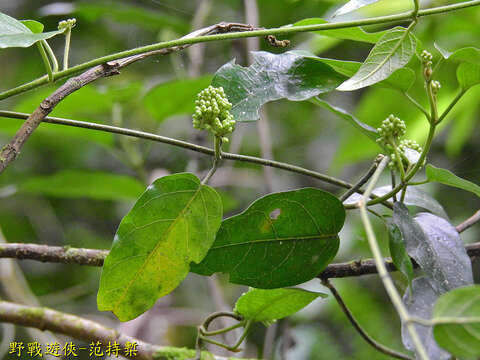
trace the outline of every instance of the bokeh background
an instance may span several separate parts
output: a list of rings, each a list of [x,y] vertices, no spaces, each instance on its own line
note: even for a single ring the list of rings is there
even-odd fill
[[[120,220],[128,211],[139,194],[139,183],[145,186],[158,177],[171,173],[189,171],[201,176],[211,165],[208,157],[170,146],[58,125],[42,124],[23,149],[20,157],[0,177],[0,213],[1,241],[108,249]],[[223,21],[256,23],[265,28],[282,26],[310,17],[329,18],[344,0],[186,0],[90,1],[0,0],[0,11],[18,19],[34,19],[43,23],[46,31],[55,30],[59,21],[73,17],[78,20],[72,35],[70,63],[77,64],[107,54],[143,45],[180,37],[194,29]],[[221,65],[235,58],[237,63],[247,66],[252,48],[281,53],[285,49],[272,49],[261,39],[217,42],[194,46],[188,51],[161,57],[150,57],[123,70],[120,76],[101,80],[72,94],[53,111],[52,116],[123,126],[208,145],[212,140],[192,128],[190,117],[196,92],[209,84],[212,75]],[[98,312],[95,305],[101,268],[0,259],[0,297],[21,303],[39,304],[86,317],[156,344],[193,347],[197,325],[211,312],[232,306],[245,287],[229,284],[227,276],[208,278],[191,275],[171,294],[159,300],[154,308],[134,321],[119,323],[112,314]],[[240,123],[230,143],[230,151],[257,156],[263,156],[313,169],[353,181],[365,172],[378,150],[349,124],[308,102],[277,101],[265,105],[260,123]],[[364,342],[349,324],[333,298],[315,302],[291,318],[280,321],[269,328],[257,325],[245,344],[243,356],[263,356],[278,359],[387,359]],[[480,86],[470,90],[442,125],[428,161],[476,183],[480,182],[479,118]],[[267,193],[309,186],[319,187],[340,195],[339,190],[304,176],[243,163],[225,162],[210,183],[222,193],[226,215],[236,214],[258,197]],[[333,280],[360,323],[378,340],[396,349],[402,349],[399,321],[377,277],[371,276]],[[354,92],[334,92],[328,96],[329,101],[346,109],[374,127],[392,113],[406,121],[409,137],[421,142],[425,139],[427,124],[421,113],[394,90],[376,87]],[[415,30],[424,47],[439,57],[433,46],[434,42],[449,50],[467,46],[480,46],[480,8],[470,8],[457,12],[422,18]],[[36,47],[25,49],[1,49],[0,54],[0,90],[5,90],[44,75],[44,68]],[[322,57],[362,61],[367,55],[371,45],[305,33],[290,37],[291,48],[308,50]],[[437,198],[455,225],[478,209],[479,201],[472,194],[438,185],[426,185],[421,188]],[[341,231],[341,247],[335,262],[369,258],[368,246],[356,211],[349,211],[345,228]],[[64,342],[72,340],[61,336],[0,323],[0,358],[9,359],[8,343],[12,341]],[[62,81],[1,101],[0,109],[30,113]],[[411,0],[384,0],[338,20],[389,14],[410,9]],[[456,94],[455,64],[445,63],[439,75],[442,87],[439,97],[440,108],[444,108]],[[0,140],[4,145],[20,126],[20,120],[0,118]],[[410,64],[417,72],[417,82],[409,93],[422,103],[426,102],[417,59]],[[478,226],[461,234],[465,242],[476,242],[479,238]],[[60,60],[63,52],[63,37],[48,40]],[[386,250],[386,235],[381,223],[374,219],[381,244]],[[316,279],[301,286],[314,290],[328,292]],[[422,1],[422,6],[436,6],[459,1]],[[401,291],[405,288],[405,281],[395,273],[394,278]],[[368,31],[382,30],[385,26],[373,26]]]

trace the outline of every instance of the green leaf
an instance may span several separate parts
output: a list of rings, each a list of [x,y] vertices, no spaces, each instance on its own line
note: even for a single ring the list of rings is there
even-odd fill
[[[345,120],[356,128],[370,139],[377,144],[376,140],[378,139],[378,133],[376,129],[366,124],[355,118],[355,117],[344,110],[338,107],[333,106],[326,101],[318,97],[312,98],[312,103],[321,107],[335,114],[341,118]]]
[[[343,40],[350,40],[363,42],[375,44],[384,35],[386,31],[383,31],[372,33],[365,32],[361,27],[352,27],[350,28],[336,29],[316,31],[313,31],[313,33],[323,36],[331,37]],[[298,21],[291,26],[303,26],[310,25],[325,24],[329,22],[321,18],[309,18]]]
[[[46,176],[34,176],[19,185],[18,191],[55,197],[64,198],[87,198],[105,200],[122,200],[129,201],[137,199],[144,190],[144,185],[136,179],[129,176],[113,174],[109,173],[73,170],[65,170]]]
[[[356,10],[363,7],[374,3],[380,0],[351,0],[346,4],[344,5],[334,13],[333,17],[340,16]]]
[[[388,222],[389,244],[389,248],[392,259],[393,262],[399,271],[407,278],[409,284],[410,286],[414,277],[413,269],[413,265],[409,255],[406,250],[404,241],[401,233],[397,225],[392,222]]]
[[[435,167],[429,163],[426,167],[426,176],[428,180],[434,182],[438,182],[450,186],[462,189],[473,193],[480,197],[480,186],[461,178],[457,176],[451,172],[445,169]]]
[[[212,79],[211,75],[207,75],[199,78],[173,81],[161,84],[155,87],[147,93],[144,99],[144,104],[151,115],[159,121],[162,121],[168,117],[176,115],[193,113],[195,105],[195,100],[198,93],[205,88],[209,86]],[[175,93],[175,97],[171,95]]]
[[[33,20],[21,20],[20,22],[28,28],[34,33],[42,33],[44,29],[44,25],[41,23],[37,21]]]
[[[302,101],[322,93],[334,90],[345,78],[329,66],[321,61],[313,55],[306,52],[298,52],[290,51],[278,55],[262,51],[253,52],[254,62],[250,67],[243,67],[233,61],[226,64],[217,71],[212,81],[212,85],[216,87],[222,86],[229,100],[233,106],[231,111],[236,121],[253,121],[259,118],[258,111],[264,103],[284,98],[293,101]]]
[[[130,211],[122,220],[115,236],[112,248],[104,263],[97,300],[98,308],[103,311],[112,310],[121,321],[133,319],[150,308],[158,298],[167,294],[176,288],[188,273],[191,261],[198,263],[203,259],[214,240],[221,222],[222,206],[220,197],[212,188],[202,184],[193,174],[182,173],[162,177],[149,186]]]
[[[387,32],[374,47],[363,64],[355,75],[340,85],[336,90],[345,91],[349,91],[358,89],[375,84],[387,78],[396,70],[403,67],[408,63],[415,52],[416,44],[415,38],[411,35],[407,29],[402,27],[395,27]]]
[[[410,316],[429,320],[432,316],[433,307],[440,294],[434,289],[428,279],[422,276],[414,279],[411,285],[407,288],[403,297],[403,301]],[[420,339],[425,348],[430,359],[441,360],[447,360],[451,359],[451,355],[439,347],[433,336],[433,327],[414,324],[415,328]],[[419,358],[415,345],[412,341],[408,330],[405,323],[402,323],[402,341],[406,349],[416,352],[416,359]]]
[[[234,310],[234,312],[242,316],[247,320],[258,322],[271,322],[291,315],[297,312],[309,304],[318,297],[327,297],[327,295],[322,293],[313,292],[297,288],[283,288],[281,289],[266,290],[258,289],[251,289],[245,293],[237,300]]]
[[[480,49],[473,47],[467,47],[456,50],[451,52],[441,47],[435,43],[434,46],[440,53],[444,59],[457,60],[455,61],[467,62],[476,64],[480,64]]]
[[[37,33],[40,27],[37,22],[30,20],[26,21],[26,25],[19,21],[5,14],[0,12],[0,48],[21,47],[29,47],[39,41],[48,39],[61,33],[65,30],[59,30],[42,33],[43,32]],[[29,26],[34,30],[33,33]],[[43,24],[42,29],[43,31]]]
[[[462,241],[456,229],[446,220],[430,213],[420,213],[414,219],[409,215],[408,210],[402,203],[396,202],[393,206],[394,210],[393,217],[393,222],[397,225],[401,232],[406,245],[407,253],[417,262],[424,272],[431,284],[439,294],[443,293],[455,288],[474,283],[470,258],[467,254]]]
[[[324,191],[312,188],[306,188],[297,190],[271,194],[257,200],[241,214],[234,216],[223,221],[214,244],[200,265],[192,265],[192,271],[202,275],[210,275],[217,272],[229,273],[231,282],[259,288],[277,288],[299,284],[314,278],[328,265],[338,251],[339,242],[338,233],[342,228],[345,218],[345,209],[336,197]]]
[[[480,354],[480,286],[476,285],[453,290],[441,296],[435,304],[433,312],[433,320],[438,320],[442,318],[454,318],[459,320],[468,322],[468,324],[456,324],[452,323],[439,324],[434,326],[434,336],[439,345],[457,357],[466,358],[478,358]]]
[[[460,64],[457,70],[457,79],[459,83],[463,90],[466,90],[475,85],[480,84],[480,64],[477,64],[464,62]]]

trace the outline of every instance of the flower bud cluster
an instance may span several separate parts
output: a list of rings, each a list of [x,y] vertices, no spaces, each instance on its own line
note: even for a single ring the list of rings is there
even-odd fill
[[[223,142],[229,142],[224,136],[234,131],[235,125],[235,121],[232,114],[230,112],[232,105],[227,98],[222,87],[217,88],[210,86],[198,93],[195,109],[193,116],[193,127],[200,130],[207,130],[216,136],[222,137]]]
[[[59,22],[58,27],[59,30],[65,29],[69,29],[73,28],[76,24],[76,20],[77,19],[74,18],[65,20]]]
[[[433,72],[432,65],[433,55],[429,52],[427,50],[423,50],[420,56],[422,61],[423,70],[425,79],[429,80]]]
[[[384,120],[381,125],[377,130],[380,136],[377,141],[386,145],[390,144],[392,142],[392,138],[396,139],[400,138],[404,136],[406,132],[406,126],[403,120],[402,120],[392,114]]]
[[[402,162],[403,166],[408,166],[408,161],[406,157],[401,155],[404,155],[408,148],[416,151],[420,154],[423,150],[422,148],[416,141],[408,139],[403,139],[400,143],[397,148],[398,152],[402,158]],[[397,166],[397,161],[396,154],[391,152],[390,156],[391,160],[389,164],[389,168],[393,169]]]
[[[433,94],[437,94],[441,87],[441,85],[439,81],[433,80],[432,80],[430,84]]]

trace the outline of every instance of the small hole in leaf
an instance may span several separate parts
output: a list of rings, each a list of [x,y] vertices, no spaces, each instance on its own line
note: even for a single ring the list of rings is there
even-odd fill
[[[278,218],[281,213],[281,210],[277,208],[278,209],[273,210],[269,215],[270,219],[275,220]]]

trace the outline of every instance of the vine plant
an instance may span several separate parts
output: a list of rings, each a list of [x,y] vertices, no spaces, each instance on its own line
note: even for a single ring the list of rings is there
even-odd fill
[[[359,209],[373,256],[375,268],[401,321],[404,345],[418,360],[480,357],[480,286],[474,285],[470,256],[478,252],[478,246],[464,247],[458,234],[479,220],[479,212],[456,228],[449,221],[440,205],[430,198],[430,207],[411,193],[426,182],[437,182],[467,190],[480,196],[480,187],[428,163],[428,154],[438,126],[467,91],[480,82],[480,49],[470,47],[449,52],[437,46],[439,57],[424,49],[414,34],[415,27],[422,17],[480,5],[478,0],[422,10],[416,0],[408,13],[344,22],[328,23],[321,19],[310,19],[285,27],[265,30],[242,24],[222,23],[198,30],[180,39],[146,46],[109,55],[69,68],[69,47],[75,19],[63,20],[56,31],[43,32],[43,24],[30,20],[20,22],[0,12],[0,47],[26,47],[36,44],[45,65],[46,76],[0,93],[3,99],[76,74],[50,96],[31,115],[1,110],[0,116],[27,120],[12,141],[1,149],[0,173],[15,159],[30,135],[42,121],[120,134],[169,144],[213,156],[213,166],[202,180],[192,173],[179,173],[158,178],[146,189],[120,223],[109,252],[19,244],[1,245],[0,256],[103,266],[97,300],[99,310],[112,312],[122,321],[134,319],[153,306],[157,299],[173,291],[190,272],[208,276],[219,272],[229,274],[230,282],[249,286],[250,290],[239,298],[233,311],[213,313],[198,327],[197,352],[142,344],[139,349],[141,358],[211,358],[212,354],[200,351],[205,342],[236,352],[255,321],[270,324],[327,295],[292,287],[317,277],[328,287],[344,312],[364,339],[379,351],[398,359],[409,359],[413,357],[387,348],[370,337],[352,315],[329,278],[367,273],[367,264],[331,264],[337,252],[347,210]],[[286,47],[290,42],[274,38],[305,31],[322,31],[323,35],[361,41],[365,35],[375,39],[375,45],[363,63],[321,58],[304,51],[288,51],[278,54],[254,52],[254,64],[246,68],[230,62],[218,69],[209,87],[199,93],[192,126],[213,136],[213,149],[158,135],[123,128],[49,117],[48,113],[69,94],[100,78],[118,74],[121,68],[150,56],[175,52],[195,43],[263,36],[273,45]],[[222,151],[237,122],[258,120],[260,108],[264,103],[278,99],[309,101],[330,111],[349,122],[380,147],[371,169],[354,184],[315,171],[276,161]],[[256,200],[240,214],[223,220],[222,202],[216,190],[207,184],[224,160],[244,161],[300,173],[343,188],[347,192],[338,196],[317,188],[306,188],[270,194]],[[424,115],[429,131],[424,145],[405,138],[405,122],[392,113],[377,130],[328,103],[323,94],[335,91],[352,91],[370,86],[383,86],[398,90]],[[0,320],[60,332],[87,340],[131,340],[97,324],[49,309],[41,310],[0,301]],[[442,93],[436,75],[444,61],[457,61],[458,94],[444,110],[439,109],[437,99]],[[391,261],[383,258],[370,219],[370,214],[382,219],[388,229]],[[425,108],[408,93],[417,73],[421,74],[429,109]],[[62,71],[47,39],[60,34],[66,36]],[[409,285],[403,299],[389,274],[394,269],[403,272]],[[235,344],[224,344],[213,337],[243,327],[243,333]],[[406,23],[377,33],[364,33],[360,25]],[[237,323],[219,330],[209,330],[210,323],[221,317],[233,318]],[[374,1],[351,0],[337,14],[349,12]],[[392,186],[377,188],[376,183],[387,168],[391,171]],[[427,211],[412,215],[406,205],[425,207]],[[417,174],[424,169],[427,180],[414,181]],[[370,207],[383,203],[382,212]]]

